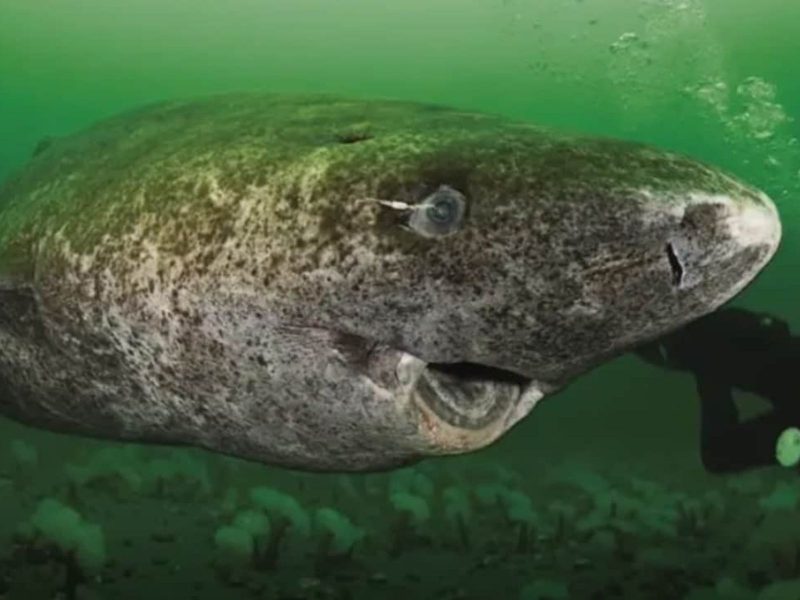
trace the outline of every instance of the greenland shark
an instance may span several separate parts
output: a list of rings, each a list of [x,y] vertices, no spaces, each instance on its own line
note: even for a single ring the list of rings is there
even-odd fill
[[[108,119],[74,135],[50,140],[0,190],[0,414],[41,428],[118,440],[189,445],[274,465],[317,471],[361,471],[394,468],[429,456],[467,452],[489,445],[526,416],[540,400],[601,363],[718,308],[748,285],[776,252],[782,231],[776,208],[765,194],[712,167],[676,154],[625,141],[568,135],[496,116],[415,103],[330,97],[245,94],[160,103]]]

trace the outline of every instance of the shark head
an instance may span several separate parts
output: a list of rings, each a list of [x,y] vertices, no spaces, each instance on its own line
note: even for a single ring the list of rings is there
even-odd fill
[[[718,308],[744,288],[770,260],[779,244],[781,228],[775,205],[763,193],[718,170],[682,156],[634,143],[553,135],[529,126],[503,126],[461,116],[415,136],[408,132],[336,150],[317,184],[323,206],[315,236],[320,261],[297,280],[296,318],[346,335],[348,349],[361,344],[373,363],[394,373],[373,376],[373,381],[388,381],[397,410],[413,412],[412,442],[400,435],[396,437],[424,454],[462,452],[491,443],[521,419],[541,399],[604,361]]]

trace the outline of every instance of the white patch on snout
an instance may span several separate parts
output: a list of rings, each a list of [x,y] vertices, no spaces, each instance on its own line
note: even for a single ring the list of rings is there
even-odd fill
[[[708,276],[708,268],[718,262],[727,260],[746,249],[756,249],[758,256],[741,274],[739,283],[727,290],[720,303],[738,294],[769,261],[777,250],[781,236],[781,226],[776,207],[764,193],[742,187],[742,195],[715,194],[697,191],[676,198],[669,211],[679,222],[690,207],[706,206],[719,208],[714,217],[722,230],[714,239],[696,235],[689,235],[681,228],[669,242],[684,270],[680,288],[685,290],[693,287]]]
[[[765,245],[771,248],[770,257],[778,245],[781,237],[781,225],[776,206],[766,194],[759,192],[758,201],[751,198],[738,200],[726,195],[695,192],[689,195],[689,201],[686,206],[698,204],[714,204],[727,206],[728,210],[726,221],[729,231],[730,238],[741,247],[760,246]]]
[[[761,194],[761,204],[749,203],[739,205],[736,211],[728,221],[731,235],[741,246],[767,245],[774,249],[778,246],[781,236],[781,224],[775,205],[765,194]]]
[[[697,205],[720,205],[726,207],[728,215],[726,219],[731,239],[742,247],[766,245],[776,250],[781,237],[781,224],[776,206],[770,198],[762,192],[758,192],[758,199],[748,195],[738,199],[725,194],[711,194],[696,190],[686,195],[676,195],[671,202],[664,202],[665,198],[660,198],[657,202],[657,196],[649,189],[640,189],[639,194],[656,209],[652,214],[670,214],[678,220],[682,219],[688,208]]]

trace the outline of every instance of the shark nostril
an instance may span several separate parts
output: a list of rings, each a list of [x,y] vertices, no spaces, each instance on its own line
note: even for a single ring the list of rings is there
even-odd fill
[[[672,243],[668,243],[666,246],[666,252],[669,264],[672,271],[672,282],[675,287],[680,287],[684,276],[684,268],[678,256]]]

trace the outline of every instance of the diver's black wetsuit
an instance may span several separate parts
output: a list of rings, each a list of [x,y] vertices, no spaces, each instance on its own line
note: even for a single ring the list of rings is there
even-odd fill
[[[637,354],[650,363],[669,368],[691,371],[694,375],[701,401],[701,457],[706,469],[713,472],[731,472],[776,464],[775,447],[778,436],[787,427],[800,426],[800,337],[792,336],[786,323],[768,315],[729,307],[710,314],[669,335],[638,349]],[[758,395],[772,403],[773,411],[741,423],[732,395],[733,387]]]

